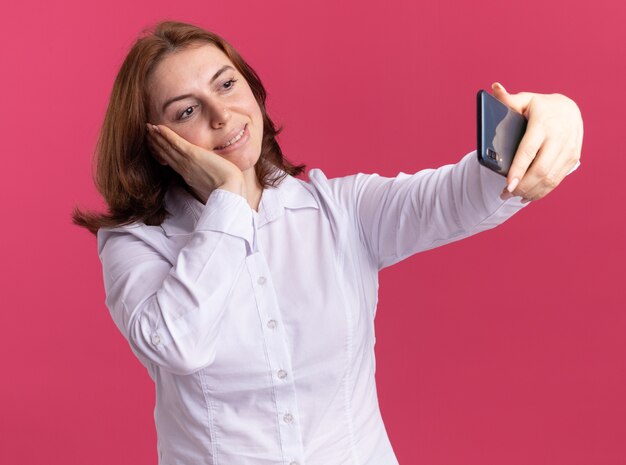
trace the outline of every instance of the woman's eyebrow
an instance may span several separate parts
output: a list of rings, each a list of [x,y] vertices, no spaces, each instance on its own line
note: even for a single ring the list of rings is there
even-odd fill
[[[162,108],[163,113],[167,107],[172,103],[187,98],[192,97],[192,94],[185,94],[170,99],[165,102]],[[235,69],[229,65],[225,65],[217,71],[211,79],[209,83],[210,85],[225,71],[229,69]]]

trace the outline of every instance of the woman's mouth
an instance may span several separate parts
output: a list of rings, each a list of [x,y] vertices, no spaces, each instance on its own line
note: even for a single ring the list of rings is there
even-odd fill
[[[247,129],[247,123],[242,130],[229,141],[225,145],[214,148],[214,151],[222,153],[227,153],[238,148],[243,145],[248,141],[249,137],[249,133]]]

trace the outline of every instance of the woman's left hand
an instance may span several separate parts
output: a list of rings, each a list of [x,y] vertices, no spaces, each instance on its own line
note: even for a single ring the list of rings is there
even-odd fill
[[[510,94],[497,82],[492,87],[496,98],[509,107],[523,114],[528,121],[526,131],[519,145],[507,177],[507,185],[502,194],[503,199],[518,196],[523,197],[522,203],[542,198],[552,191],[577,164],[581,155],[583,135],[583,125],[581,113],[575,102],[562,94],[543,94],[524,92]]]

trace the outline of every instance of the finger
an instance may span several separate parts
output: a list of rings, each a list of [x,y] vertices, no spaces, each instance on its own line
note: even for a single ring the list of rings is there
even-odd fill
[[[150,127],[147,131],[146,137],[145,139],[148,146],[148,150],[150,154],[154,157],[159,164],[163,165],[167,165],[168,163],[165,158],[161,152],[162,152],[160,148],[155,141],[151,131],[153,131]]]
[[[554,182],[550,182],[550,180],[542,185],[535,191],[528,193],[528,199],[537,200],[545,196],[561,183],[579,164],[578,160],[575,156],[575,151],[570,148],[564,148],[562,152],[559,155],[559,160],[565,160],[565,162],[559,164],[552,170],[556,173],[554,176]]]
[[[526,116],[526,111],[532,99],[533,94],[528,92],[520,92],[515,94],[511,94],[498,82],[493,82],[492,87],[494,97],[510,108]]]
[[[523,177],[515,190],[516,195],[519,195],[525,198],[530,198],[536,196],[539,191],[543,191],[543,188],[552,189],[560,182],[558,175],[562,169],[561,156],[563,149],[562,142],[555,138],[551,138],[546,140],[539,150],[535,158]]]
[[[169,161],[169,158],[164,148],[163,142],[159,140],[152,126],[149,125],[146,138],[148,145],[152,152],[154,156],[159,162],[164,161],[162,162]]]
[[[156,125],[155,127],[157,132],[171,147],[173,149],[181,155],[184,156],[190,156],[193,152],[193,148],[191,143],[190,143],[168,127],[164,125]]]
[[[154,146],[157,150],[157,152],[166,163],[174,168],[176,168],[179,164],[179,159],[180,155],[176,151],[160,134],[153,130],[150,135],[150,139]]]
[[[149,151],[155,160],[161,165],[167,166],[169,164],[166,160],[166,158],[162,153],[161,149],[149,138],[148,139],[148,143]]]
[[[550,170],[544,172],[544,175],[539,177],[536,184],[525,192],[523,196],[525,199],[534,201],[543,198],[558,186],[565,176],[565,173],[560,166],[556,165]]]
[[[535,159],[539,150],[543,144],[545,139],[545,132],[536,124],[528,126],[515,154],[507,176],[507,189],[510,192],[515,192],[515,195],[520,195],[519,185],[522,181],[529,167]]]

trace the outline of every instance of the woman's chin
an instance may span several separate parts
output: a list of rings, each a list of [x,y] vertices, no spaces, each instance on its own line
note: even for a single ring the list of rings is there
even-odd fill
[[[229,156],[225,155],[222,157],[234,164],[243,172],[250,169],[254,169],[255,164],[259,161],[259,156],[250,156],[247,154],[233,154],[233,156]]]

